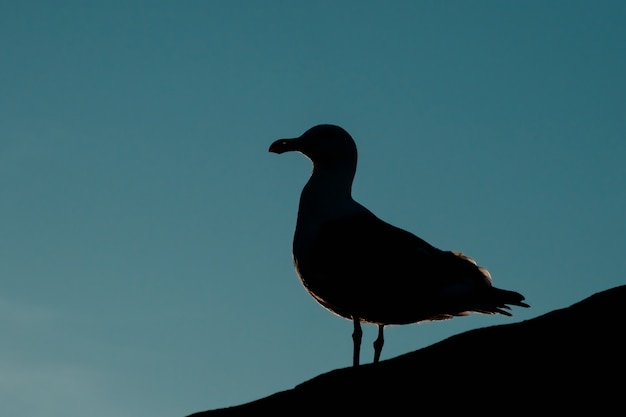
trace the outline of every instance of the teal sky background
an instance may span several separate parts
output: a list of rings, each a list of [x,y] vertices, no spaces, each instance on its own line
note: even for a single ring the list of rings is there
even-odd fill
[[[351,323],[326,312],[304,291],[292,267],[290,249],[300,191],[311,171],[311,163],[299,154],[273,155],[266,150],[276,138],[296,136],[318,123],[337,123],[354,135],[360,154],[353,196],[384,220],[413,232],[440,248],[465,252],[491,271],[496,286],[524,293],[531,309],[514,309],[512,318],[476,315],[440,322],[387,328],[383,360],[409,352],[470,329],[527,320],[626,282],[626,2],[617,1],[128,1],[4,1],[0,3],[0,334],[0,416],[166,417],[239,404],[290,388],[321,373],[351,365]],[[376,328],[365,325],[362,360],[371,362]]]

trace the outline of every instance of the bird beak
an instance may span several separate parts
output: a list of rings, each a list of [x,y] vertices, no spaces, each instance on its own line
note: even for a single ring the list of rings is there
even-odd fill
[[[300,150],[300,142],[299,138],[293,138],[289,139],[281,139],[277,140],[271,144],[269,148],[269,152],[275,153],[277,154],[281,154],[285,152],[296,151]]]

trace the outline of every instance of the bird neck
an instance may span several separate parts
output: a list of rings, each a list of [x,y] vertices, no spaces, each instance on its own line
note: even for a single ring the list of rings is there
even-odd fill
[[[324,166],[314,165],[312,175],[303,190],[303,196],[306,194],[313,199],[312,204],[339,204],[347,200],[352,200],[351,195],[352,187],[355,171],[349,167],[342,165],[336,165]]]
[[[354,176],[354,171],[332,167],[314,167],[313,173],[303,189],[301,194],[293,246],[294,258],[298,259],[308,244],[315,239],[323,225],[358,213],[370,213],[367,209],[352,199],[351,192],[352,183]]]
[[[314,166],[313,173],[304,188],[301,195],[299,210],[298,221],[305,221],[309,224],[319,224],[352,214],[356,211],[359,211],[361,206],[352,199],[351,192],[352,184],[354,176],[354,171],[338,166]]]

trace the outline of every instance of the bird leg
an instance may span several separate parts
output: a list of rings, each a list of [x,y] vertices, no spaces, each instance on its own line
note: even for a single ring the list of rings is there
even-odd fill
[[[359,318],[357,317],[353,317],[354,329],[352,336],[353,341],[354,345],[353,356],[353,366],[358,366],[359,364],[360,348],[362,336],[362,331]]]
[[[375,340],[373,344],[374,348],[374,363],[380,362],[379,361],[381,352],[384,344],[384,340],[383,331],[384,325],[379,323],[378,328],[378,336],[376,340]]]

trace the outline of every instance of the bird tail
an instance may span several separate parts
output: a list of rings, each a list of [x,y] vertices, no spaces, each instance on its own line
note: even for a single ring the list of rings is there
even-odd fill
[[[485,300],[477,306],[477,311],[489,314],[495,314],[497,313],[509,316],[513,315],[507,310],[510,310],[509,305],[513,305],[527,308],[531,306],[522,301],[525,299],[523,295],[514,291],[500,289],[491,286],[491,290],[488,292]]]

